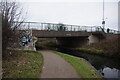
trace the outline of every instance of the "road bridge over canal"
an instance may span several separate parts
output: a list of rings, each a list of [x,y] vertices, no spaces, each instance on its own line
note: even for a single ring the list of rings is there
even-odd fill
[[[70,47],[70,46],[75,47],[85,45],[85,44],[98,42],[111,36],[115,34],[119,34],[120,32],[118,31],[109,29],[109,30],[101,28],[101,26],[86,26],[72,25],[64,24],[58,23],[60,24],[50,23],[46,23],[30,22],[24,22],[23,26],[21,26],[20,30],[28,30],[31,34],[33,36],[40,38],[56,38],[58,44],[63,46]],[[109,36],[106,35],[110,34],[109,35]]]

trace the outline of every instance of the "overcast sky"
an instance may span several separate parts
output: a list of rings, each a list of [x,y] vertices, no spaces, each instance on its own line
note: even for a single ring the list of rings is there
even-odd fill
[[[103,5],[102,7],[103,3],[102,2],[103,0],[71,0],[67,1],[69,0],[30,0],[28,1],[22,0],[19,1],[24,3],[21,4],[23,4],[24,12],[27,12],[27,21],[45,22],[58,23],[73,24],[86,26],[85,25],[91,26],[92,25],[100,26],[102,25],[102,21],[103,11],[102,12]],[[105,0],[105,14],[106,28],[116,29],[117,31],[118,27],[118,1],[120,0]]]

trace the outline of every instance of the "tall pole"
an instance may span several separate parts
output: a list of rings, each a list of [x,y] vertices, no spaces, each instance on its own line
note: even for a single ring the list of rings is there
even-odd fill
[[[102,25],[104,31],[105,25],[104,14],[104,0],[103,1],[103,18]]]
[[[120,34],[120,0],[118,3],[118,34]],[[118,49],[120,46],[120,42],[118,42]],[[118,37],[118,41],[120,41],[120,37]],[[119,78],[120,76],[120,72],[118,72]]]
[[[103,22],[104,20],[104,0],[103,1]]]

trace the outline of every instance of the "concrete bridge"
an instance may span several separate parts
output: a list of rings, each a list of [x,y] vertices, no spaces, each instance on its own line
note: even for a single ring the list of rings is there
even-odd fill
[[[56,38],[58,45],[69,47],[76,47],[80,46],[79,47],[83,45],[93,43],[98,42],[104,39],[108,38],[107,34],[108,35],[109,33],[109,38],[111,34],[111,36],[114,35],[119,34],[120,32],[118,31],[108,29],[110,30],[108,30],[104,29],[99,26],[85,26],[71,25],[63,24],[59,23],[59,24],[48,23],[44,23],[30,22],[24,22],[26,23],[22,24],[26,26],[22,26],[21,29],[22,30],[26,30],[31,33],[31,35],[36,37],[39,38]]]

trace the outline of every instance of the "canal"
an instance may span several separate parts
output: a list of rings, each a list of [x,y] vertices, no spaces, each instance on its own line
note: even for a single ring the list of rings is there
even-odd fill
[[[68,54],[82,58],[86,59],[87,61],[91,63],[91,65],[95,67],[99,73],[100,73],[106,78],[120,78],[120,65],[119,60],[105,57],[103,56],[94,55],[86,53],[82,53],[78,51],[65,49],[58,49],[56,50],[67,54]]]

